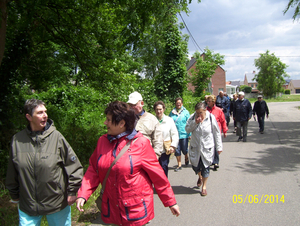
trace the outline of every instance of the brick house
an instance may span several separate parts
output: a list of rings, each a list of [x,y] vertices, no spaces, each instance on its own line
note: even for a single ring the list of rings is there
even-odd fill
[[[300,80],[291,80],[289,83],[288,88],[291,92],[291,94],[300,94]]]
[[[226,92],[226,75],[225,71],[222,67],[218,66],[211,78],[211,82],[209,83],[207,91],[217,96],[221,90],[225,92]],[[188,74],[188,76],[191,76],[191,72],[190,72],[193,68],[195,71],[196,65],[196,59],[192,57],[189,63],[187,68]],[[190,83],[188,83],[188,89],[194,91],[195,87]],[[204,54],[200,55],[203,57]]]
[[[258,84],[254,78],[254,77],[256,74],[256,72],[254,71],[251,73],[246,73],[244,79],[244,85],[246,85],[250,87],[252,87],[252,91],[250,92],[254,93],[258,93],[260,91],[257,88]]]

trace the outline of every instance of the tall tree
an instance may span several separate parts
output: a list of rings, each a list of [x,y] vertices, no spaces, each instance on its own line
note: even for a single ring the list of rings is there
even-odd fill
[[[204,91],[208,88],[208,85],[212,76],[219,65],[223,65],[225,64],[224,55],[222,55],[211,50],[207,47],[204,49],[204,53],[200,54],[199,52],[194,52],[196,53],[192,56],[196,59],[196,68],[191,70],[191,76],[189,79],[189,83],[190,81],[195,88],[194,96],[199,96],[199,97],[203,95]]]
[[[166,100],[174,101],[176,97],[182,96],[183,92],[186,87],[186,71],[187,49],[187,40],[183,40],[177,23],[176,22],[176,17],[173,17],[167,25],[164,35],[166,41],[162,66],[159,72],[158,76],[155,77],[155,88],[156,94],[159,99]]]
[[[257,82],[258,83],[258,87],[257,88],[263,92],[265,96],[270,97],[279,92],[282,90],[282,86],[285,82],[284,76],[285,77],[289,77],[285,71],[285,70],[288,66],[280,61],[280,59],[275,56],[273,52],[271,55],[267,49],[266,53],[262,53],[259,58],[254,60],[255,64],[259,71],[260,72],[256,74],[254,78]]]
[[[300,17],[300,0],[289,0],[289,2],[285,10],[284,9],[284,13],[285,15],[287,11],[291,8],[295,8],[294,15],[293,13],[293,17],[294,21],[299,15]]]

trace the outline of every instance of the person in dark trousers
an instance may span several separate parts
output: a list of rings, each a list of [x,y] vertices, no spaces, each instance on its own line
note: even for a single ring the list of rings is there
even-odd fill
[[[249,101],[250,100],[245,99],[244,96],[244,92],[239,92],[238,95],[238,99],[235,103],[235,105],[233,111],[233,119],[236,120],[237,124],[237,136],[239,137],[237,141],[238,142],[242,140],[245,142],[247,141],[247,131],[248,121],[251,119],[252,115],[252,107]],[[241,131],[241,127],[243,127],[243,135],[242,137]]]
[[[235,104],[235,103],[238,98],[237,99],[238,95],[236,94],[237,93],[233,94],[233,97],[230,103],[230,115],[232,116],[233,115],[233,111]],[[235,119],[234,122],[234,129],[233,133],[236,133],[237,128],[236,121]]]
[[[220,91],[218,97],[217,95],[216,101],[215,103],[217,107],[221,108],[224,114],[226,120],[227,126],[228,126],[230,118],[229,111],[230,102],[228,98],[225,96],[223,91]]]
[[[253,111],[253,116],[256,121],[255,115],[257,115],[257,119],[259,124],[259,131],[262,135],[264,132],[264,124],[265,114],[268,119],[269,114],[269,110],[267,104],[263,99],[262,95],[258,95],[258,102],[257,100],[254,104]]]

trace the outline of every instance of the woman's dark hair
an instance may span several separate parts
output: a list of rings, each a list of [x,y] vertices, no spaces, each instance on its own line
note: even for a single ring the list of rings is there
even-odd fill
[[[44,102],[40,100],[36,99],[29,99],[27,100],[26,101],[24,107],[24,113],[25,115],[28,114],[31,116],[33,115],[35,108],[41,105],[42,105],[46,106]]]
[[[165,109],[165,105],[163,101],[159,101],[155,102],[155,104],[153,105],[153,109],[156,110],[156,108],[158,105],[162,105],[163,109]]]
[[[135,126],[135,122],[136,118],[134,110],[130,108],[130,107],[127,103],[119,101],[113,101],[115,102],[111,102],[105,110],[105,114],[107,115],[108,114],[112,116],[112,123],[116,125],[120,123],[121,119],[125,121],[125,126],[127,131],[133,131],[133,130]]]
[[[202,102],[200,102],[196,104],[195,107],[195,111],[199,109],[206,110],[206,104]]]
[[[183,99],[180,97],[179,97],[175,99],[175,105],[177,101],[180,100],[181,100],[182,104],[183,103]]]

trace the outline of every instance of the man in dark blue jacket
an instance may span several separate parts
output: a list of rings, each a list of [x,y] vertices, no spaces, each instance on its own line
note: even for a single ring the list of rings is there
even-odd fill
[[[247,130],[248,122],[251,118],[252,114],[252,107],[249,101],[250,100],[245,99],[244,96],[244,92],[239,92],[238,95],[238,99],[235,103],[235,105],[233,111],[233,119],[236,120],[237,124],[237,136],[239,137],[237,141],[239,142],[239,141],[243,140],[243,142],[246,142],[247,140]],[[243,127],[243,137],[241,134],[241,127]]]
[[[230,111],[229,113],[230,105],[230,101],[225,95],[223,91],[220,91],[218,96],[216,98],[216,106],[222,109],[223,112],[227,123],[227,127],[229,125],[230,117]]]
[[[253,116],[255,120],[255,115],[256,113],[259,125],[259,131],[262,135],[264,132],[264,123],[265,115],[266,115],[268,119],[269,111],[269,110],[266,102],[263,100],[262,95],[258,95],[258,102],[257,100],[254,104],[253,111]]]

